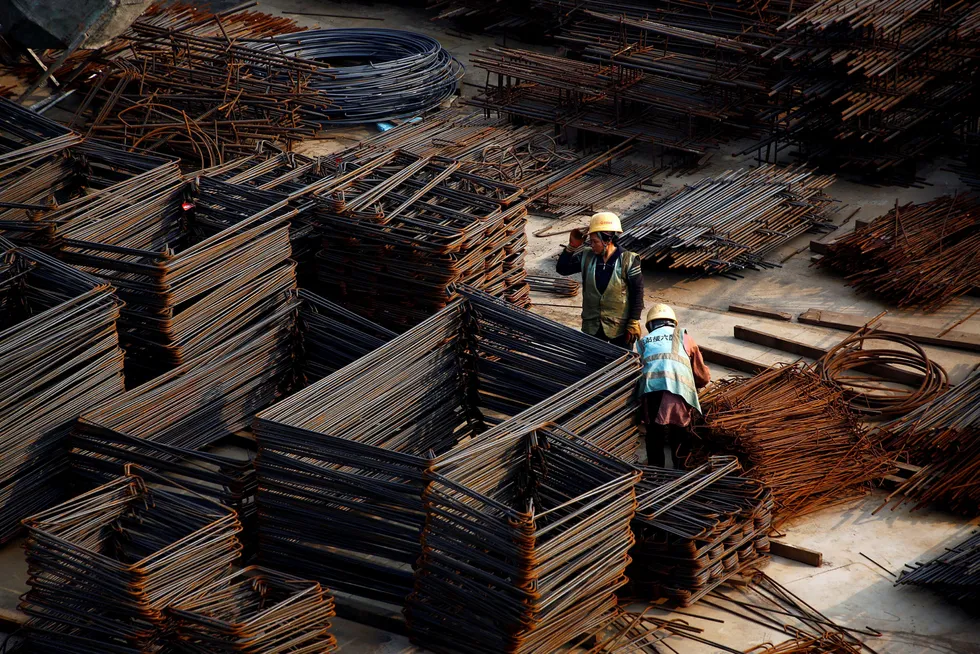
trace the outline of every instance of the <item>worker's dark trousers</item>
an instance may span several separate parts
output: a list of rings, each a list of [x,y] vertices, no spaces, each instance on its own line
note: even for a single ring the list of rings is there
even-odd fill
[[[665,445],[670,448],[674,468],[680,468],[677,452],[679,447],[685,443],[688,433],[687,428],[674,425],[646,424],[646,446],[649,466],[666,467],[666,458],[664,449]]]
[[[614,338],[608,338],[601,327],[600,328],[597,333],[592,336],[598,339],[616,345],[625,349],[631,349],[626,340],[627,338],[627,332],[618,337]]]

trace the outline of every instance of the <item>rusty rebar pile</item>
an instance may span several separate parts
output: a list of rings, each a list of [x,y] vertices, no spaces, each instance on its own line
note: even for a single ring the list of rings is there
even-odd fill
[[[965,515],[974,516],[980,513],[980,371],[975,371],[970,377],[912,413],[880,426],[873,435],[884,449],[895,457],[923,467],[889,496],[888,501],[896,500],[896,505],[914,503],[913,510],[933,503],[942,505]]]
[[[856,227],[854,231],[830,244],[826,255],[819,260],[819,265],[845,275],[849,285],[902,307],[936,311],[954,299],[980,286],[980,202],[975,196],[965,195],[939,198],[925,203],[899,206],[865,226]]]
[[[697,429],[703,448],[710,452],[727,452],[739,456],[748,475],[763,482],[772,490],[778,521],[800,516],[862,495],[870,481],[886,474],[888,466],[881,453],[872,443],[844,399],[842,391],[827,383],[809,366],[799,363],[769,369],[754,377],[720,381],[712,385],[702,396],[705,424]]]
[[[759,168],[730,171],[713,178],[706,178],[683,188],[624,218],[621,242],[623,247],[638,254],[642,259],[655,261],[668,267],[695,271],[705,274],[735,275],[736,271],[775,266],[764,258],[780,245],[803,233],[829,225],[832,200],[823,192],[834,180],[833,176],[817,175],[810,169],[764,166]]]

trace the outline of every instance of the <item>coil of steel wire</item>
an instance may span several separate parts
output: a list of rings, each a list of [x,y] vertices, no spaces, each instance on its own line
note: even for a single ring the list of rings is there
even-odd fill
[[[433,38],[413,32],[388,29],[352,28],[303,31],[274,37],[271,42],[253,43],[250,47],[315,62],[324,66],[311,77],[310,88],[327,96],[335,108],[302,109],[308,118],[331,124],[356,124],[416,116],[436,107],[455,93],[463,72],[463,66]],[[280,71],[282,76],[290,75],[289,71]]]
[[[900,417],[931,401],[948,388],[947,372],[937,363],[929,359],[922,347],[908,337],[897,334],[870,332],[862,330],[831,349],[818,363],[817,368],[822,379],[844,390],[845,398],[853,410],[870,419],[883,419]],[[890,384],[886,388],[881,381],[851,376],[851,372],[867,366],[869,364],[914,371],[923,375],[920,387],[912,389],[899,389]],[[903,349],[887,348],[866,349],[865,345],[875,341],[899,346]]]

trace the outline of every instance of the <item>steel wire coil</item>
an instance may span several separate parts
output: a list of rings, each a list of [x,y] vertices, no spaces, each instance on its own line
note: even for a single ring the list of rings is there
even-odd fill
[[[342,29],[309,30],[273,37],[269,43],[251,42],[249,48],[295,57],[318,65],[310,80],[309,87],[330,100],[330,107],[301,111],[306,117],[322,124],[357,124],[418,116],[436,107],[455,93],[463,72],[463,66],[433,38],[413,32],[388,29],[350,28]]]
[[[336,640],[330,632],[331,625],[329,619],[335,615],[333,599],[316,582],[308,581],[256,566],[250,566],[200,589],[190,596],[172,605],[168,610],[176,624],[171,646],[178,652],[189,654],[247,653],[282,654],[289,652],[301,652],[307,654],[325,654],[336,650]]]
[[[140,474],[128,474],[24,521],[29,533],[25,546],[28,564],[28,591],[23,597],[19,608],[30,617],[25,629],[29,651],[40,654],[149,653],[160,652],[171,621],[165,609],[191,592],[223,576],[240,556],[241,546],[236,537],[242,528],[233,510],[184,489],[164,485],[150,472],[133,468]]]

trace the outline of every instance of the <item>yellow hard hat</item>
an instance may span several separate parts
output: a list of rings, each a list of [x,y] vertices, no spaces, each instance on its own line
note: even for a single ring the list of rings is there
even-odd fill
[[[662,319],[666,319],[673,320],[676,324],[676,317],[674,312],[671,307],[665,304],[655,304],[649,310],[646,317],[646,322],[648,323],[655,320]]]
[[[600,212],[591,216],[588,233],[591,234],[597,232],[609,232],[622,233],[623,231],[620,219],[614,212]]]

